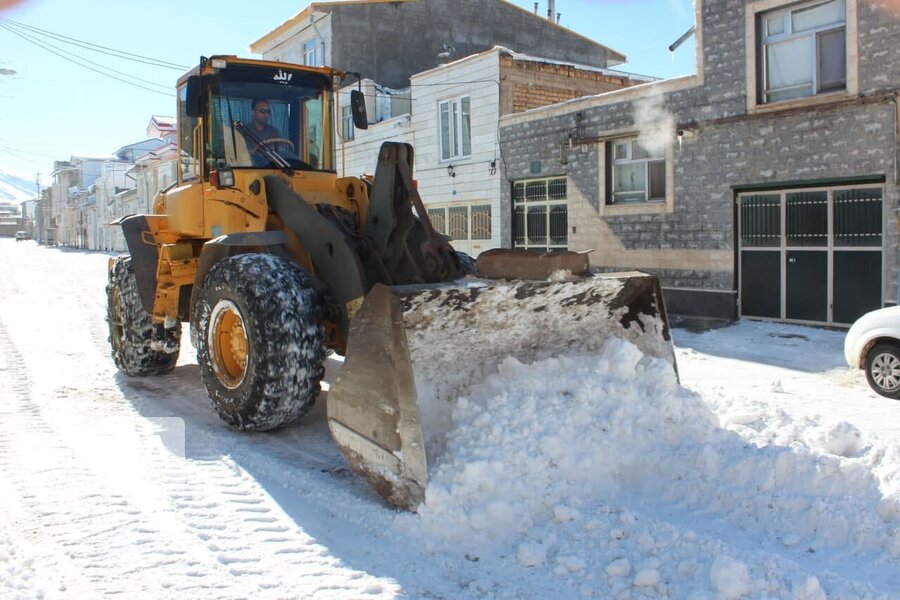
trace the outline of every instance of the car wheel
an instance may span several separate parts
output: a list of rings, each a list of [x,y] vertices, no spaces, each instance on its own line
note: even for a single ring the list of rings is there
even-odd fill
[[[881,343],[873,347],[867,355],[865,369],[867,380],[874,391],[883,396],[894,399],[900,399],[900,346],[892,344]]]

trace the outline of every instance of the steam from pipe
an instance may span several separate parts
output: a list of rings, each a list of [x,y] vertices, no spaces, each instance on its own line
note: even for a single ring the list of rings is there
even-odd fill
[[[638,132],[638,141],[647,151],[656,156],[663,155],[674,135],[676,125],[674,116],[664,107],[664,99],[662,94],[658,94],[635,101],[633,106],[634,114],[634,125]]]

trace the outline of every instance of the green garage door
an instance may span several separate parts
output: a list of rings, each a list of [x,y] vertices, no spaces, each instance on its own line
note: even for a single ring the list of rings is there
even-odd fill
[[[740,194],[738,198],[738,214],[740,315],[747,317],[805,323],[844,325],[852,323],[858,316],[883,304],[883,254],[882,249],[883,191],[880,186],[848,186]]]

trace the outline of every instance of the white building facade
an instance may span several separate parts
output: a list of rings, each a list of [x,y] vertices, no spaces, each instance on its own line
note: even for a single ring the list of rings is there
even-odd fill
[[[505,186],[509,186],[504,153],[498,137],[501,116],[564,100],[647,82],[653,79],[582,65],[576,65],[520,54],[500,46],[411,76],[409,90],[393,90],[377,87],[367,80],[362,83],[370,123],[367,131],[354,130],[350,116],[349,88],[343,89],[338,101],[339,120],[338,148],[344,175],[374,174],[379,148],[386,141],[410,143],[415,150],[414,177],[435,229],[449,236],[457,249],[475,256],[486,250],[508,245],[514,225],[510,207],[501,205]],[[565,217],[550,198],[545,207],[529,207],[529,220],[545,218],[544,233],[558,228],[556,221]],[[533,249],[554,250],[553,244],[535,239]],[[409,113],[397,116],[395,111],[409,102]]]

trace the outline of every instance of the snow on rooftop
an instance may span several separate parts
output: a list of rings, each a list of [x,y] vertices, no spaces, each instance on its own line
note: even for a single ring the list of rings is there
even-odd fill
[[[650,82],[659,80],[659,78],[635,74],[617,70],[582,64],[571,61],[560,60],[521,53],[502,46],[497,45],[487,50],[460,58],[428,70],[414,74],[412,78],[460,64],[495,52],[507,55],[518,61],[567,66],[580,70],[598,73],[612,77],[621,77],[643,82]]]
[[[572,62],[530,55],[513,51],[504,47],[496,46],[502,52],[510,56],[515,60],[519,61],[568,66],[580,70],[600,73],[612,77],[622,77],[634,80],[647,82],[659,80],[659,78],[631,73],[626,72],[614,69],[604,68]]]
[[[177,123],[176,117],[168,116],[163,116],[155,115],[151,118],[156,124],[161,125],[175,126]]]

